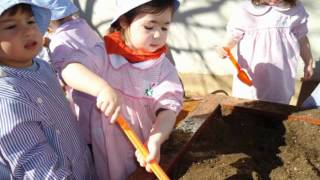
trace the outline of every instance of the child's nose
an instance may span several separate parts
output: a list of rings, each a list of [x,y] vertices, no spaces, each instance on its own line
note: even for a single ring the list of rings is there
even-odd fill
[[[160,31],[156,30],[154,33],[154,38],[159,38],[161,35]]]
[[[24,28],[23,26],[23,31],[26,36],[30,36],[34,34],[35,30],[35,27],[31,26],[25,26]]]

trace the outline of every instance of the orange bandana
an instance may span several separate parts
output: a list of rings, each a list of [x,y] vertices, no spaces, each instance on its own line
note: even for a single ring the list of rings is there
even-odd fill
[[[120,55],[127,59],[130,63],[134,63],[146,61],[155,59],[160,58],[161,54],[166,53],[167,49],[166,45],[154,52],[148,52],[140,50],[133,50],[126,45],[122,39],[121,34],[120,32],[115,32],[109,34],[105,36],[104,37],[105,44],[108,54],[115,54]]]

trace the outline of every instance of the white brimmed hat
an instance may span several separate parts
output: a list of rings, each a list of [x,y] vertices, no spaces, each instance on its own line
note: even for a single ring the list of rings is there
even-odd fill
[[[51,13],[49,9],[45,8],[43,0],[1,0],[0,7],[0,15],[6,10],[18,4],[24,3],[25,4],[30,4],[32,9],[33,16],[35,17],[35,20],[41,32],[44,33],[47,31],[47,28],[49,24],[50,20]]]
[[[120,17],[121,16],[133,9],[139,6],[149,2],[153,0],[116,0],[116,8],[115,15],[111,23],[111,25],[119,19]],[[177,10],[180,4],[181,3],[177,0],[175,0],[174,3],[174,10]]]
[[[51,16],[51,20],[58,20],[64,18],[77,12],[78,12],[79,9],[74,5],[72,1],[68,0],[49,0],[51,1],[46,1],[48,2],[47,6],[51,11],[52,15]]]

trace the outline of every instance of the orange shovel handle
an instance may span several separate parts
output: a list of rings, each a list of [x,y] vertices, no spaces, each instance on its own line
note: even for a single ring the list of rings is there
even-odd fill
[[[237,68],[238,72],[242,69],[241,68],[237,61],[234,57],[229,48],[223,47],[223,48],[227,53],[229,58],[235,67]]]
[[[122,116],[119,116],[117,120],[117,122],[130,141],[137,150],[143,155],[144,159],[146,159],[148,155],[148,151],[146,147],[143,144],[135,133],[130,126]],[[160,166],[156,161],[153,161],[150,163],[151,169],[156,176],[159,180],[170,180],[170,179],[163,170]]]
[[[222,48],[226,51],[229,58],[233,64],[237,69],[238,73],[237,75],[240,81],[241,81],[245,84],[249,86],[252,86],[252,81],[247,73],[243,70],[241,68],[237,61],[232,54],[229,48],[225,47]]]

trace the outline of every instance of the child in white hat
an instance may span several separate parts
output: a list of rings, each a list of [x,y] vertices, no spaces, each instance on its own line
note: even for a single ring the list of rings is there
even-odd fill
[[[304,63],[304,79],[307,80],[311,78],[313,74],[313,64],[314,60],[312,54],[308,36],[308,22],[309,16],[304,7],[303,1],[297,0],[247,0],[241,2],[236,8],[228,23],[225,41],[216,47],[216,52],[221,58],[225,58],[227,54],[225,47],[231,49],[237,46],[237,57],[239,65],[245,70],[252,79],[252,86],[248,86],[235,76],[233,79],[232,92],[232,96],[241,98],[271,102],[285,104],[289,104],[294,93],[295,89],[295,79],[297,74],[298,63],[301,59]]]
[[[151,171],[148,163],[154,160],[159,162],[160,158],[160,149],[162,144],[169,136],[174,126],[176,118],[181,108],[183,100],[183,88],[178,76],[176,69],[166,56],[167,48],[166,43],[171,21],[174,13],[179,6],[179,2],[175,0],[118,0],[116,12],[112,22],[109,34],[104,37],[107,55],[107,61],[104,68],[104,77],[115,90],[116,88],[122,99],[121,114],[129,122],[148,149],[150,153],[146,160],[135,150],[125,136],[118,127],[107,123],[108,118],[102,120],[105,124],[104,126],[105,140],[101,141],[100,148],[104,156],[101,156],[101,165],[109,166],[107,171],[101,172],[103,166],[98,167],[98,174],[111,179],[125,179],[135,170],[137,160],[140,165]]]
[[[11,179],[65,179],[86,180],[95,179],[90,151],[79,132],[79,127],[76,123],[75,117],[72,113],[64,96],[54,72],[48,63],[35,57],[42,47],[42,40],[43,34],[46,30],[50,19],[50,11],[44,7],[45,1],[41,0],[1,0],[0,7],[0,148],[0,180]]]
[[[174,126],[176,117],[181,108],[183,99],[183,89],[176,70],[166,56],[166,42],[169,28],[173,15],[179,4],[176,0],[122,0],[117,2],[117,11],[112,24],[112,32],[105,37],[105,42],[101,41],[92,31],[84,31],[79,27],[75,28],[67,24],[62,25],[54,32],[62,37],[53,36],[49,47],[56,56],[52,56],[52,61],[65,83],[77,90],[73,96],[74,100],[79,106],[80,111],[79,118],[88,141],[92,145],[95,165],[99,180],[119,180],[126,179],[137,168],[137,161],[149,171],[148,161],[154,160],[159,161],[161,144],[167,139]],[[122,131],[114,122],[120,112],[123,117],[129,122],[149,150],[150,154],[146,162],[139,154],[135,158],[135,150]],[[57,39],[64,44],[53,43]],[[121,110],[118,95],[122,99]],[[77,38],[82,40],[76,43]],[[63,36],[62,29],[66,32]]]
[[[72,19],[75,15],[78,10],[76,6],[75,7],[71,1],[59,0],[49,0],[41,2],[46,5],[45,6],[45,7],[50,8],[52,13],[51,18],[51,26],[54,26],[54,30],[55,29],[62,24]],[[48,48],[50,41],[50,37],[52,30],[53,32],[53,27],[50,27],[48,32],[45,33],[44,38],[44,43],[43,41],[44,46],[42,50],[38,55],[38,57],[43,59],[48,62],[51,62]]]
[[[117,8],[115,16],[111,26],[111,33],[104,37],[106,48],[93,51],[95,53],[87,60],[81,57],[85,56],[84,50],[79,49],[77,54],[71,59],[85,66],[99,75],[110,84],[110,85],[122,99],[121,110],[121,115],[128,121],[140,138],[146,145],[150,153],[146,161],[137,153],[135,158],[135,150],[122,131],[114,122],[111,115],[106,116],[91,106],[88,106],[91,123],[90,133],[91,137],[96,170],[100,180],[125,180],[137,168],[137,161],[149,171],[151,171],[147,163],[153,160],[160,161],[160,145],[168,138],[174,126],[177,115],[181,109],[183,98],[183,89],[176,70],[166,56],[166,41],[172,17],[179,4],[177,0],[119,0],[117,3]],[[103,62],[97,56],[102,50],[105,54],[105,58]],[[91,82],[91,79],[85,82]]]
[[[120,108],[120,102],[116,93],[108,84],[105,80],[101,78],[103,71],[94,71],[94,70],[103,66],[105,60],[104,42],[99,36],[88,24],[86,20],[77,16],[78,8],[69,0],[54,0],[47,4],[52,13],[51,21],[49,26],[50,36],[50,40],[49,47],[51,62],[59,76],[66,86],[64,86],[68,98],[77,114],[80,125],[87,142],[91,146],[92,141],[91,138],[91,115],[94,111],[98,113],[102,112],[107,116],[111,117],[115,120],[117,118]]]

